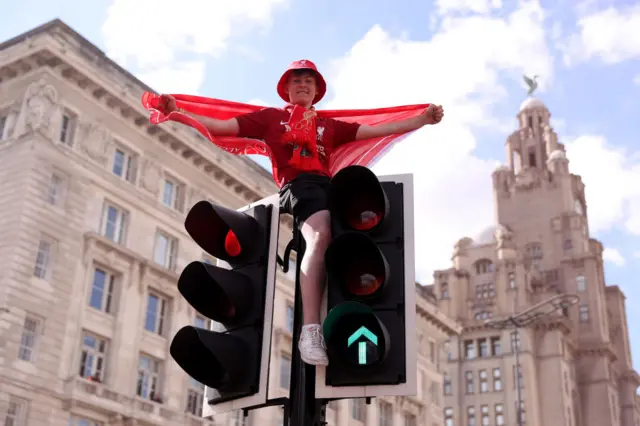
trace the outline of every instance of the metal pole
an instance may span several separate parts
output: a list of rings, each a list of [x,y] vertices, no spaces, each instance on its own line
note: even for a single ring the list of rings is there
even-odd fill
[[[521,369],[519,357],[520,349],[520,342],[519,327],[516,327],[514,331],[512,332],[514,337],[515,353],[516,370],[517,404],[516,413],[518,426],[523,426],[523,421],[521,413],[521,406],[522,402],[521,395],[521,382],[520,378],[521,374]]]
[[[300,285],[300,267],[304,253],[304,244],[303,239],[298,229],[294,226],[294,240],[296,240],[296,251],[297,257],[296,268],[294,314],[294,331],[293,335],[289,409],[285,416],[289,419],[288,426],[309,426],[324,422],[322,406],[316,403],[315,396],[315,366],[308,365],[301,360],[298,344],[303,324],[303,308]]]

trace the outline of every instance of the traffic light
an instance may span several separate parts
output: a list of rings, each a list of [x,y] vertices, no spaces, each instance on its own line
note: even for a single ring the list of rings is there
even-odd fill
[[[195,260],[185,267],[178,281],[178,291],[195,310],[212,321],[211,329],[207,330],[189,325],[182,328],[175,335],[170,346],[170,354],[182,369],[193,378],[206,386],[203,417],[265,403],[267,399],[268,367],[269,366],[279,224],[279,199],[277,194],[236,211],[201,200],[191,208],[184,222],[188,233],[201,248],[218,260],[216,266]]]
[[[326,307],[323,328],[329,359],[329,366],[316,368],[316,396],[320,398],[353,397],[365,397],[389,395],[416,395],[415,292],[413,217],[413,180],[410,174],[378,178],[370,169],[360,166],[351,166],[341,170],[332,178],[330,203],[332,240],[325,254],[325,267],[327,275]]]

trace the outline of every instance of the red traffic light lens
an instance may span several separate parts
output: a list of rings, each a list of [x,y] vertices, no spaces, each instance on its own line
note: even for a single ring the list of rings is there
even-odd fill
[[[340,235],[334,239],[326,251],[325,256],[325,266],[330,278],[338,284],[345,296],[349,297],[364,298],[375,297],[385,286],[389,277],[389,267],[385,256],[377,245],[367,234],[352,231]]]
[[[351,294],[357,296],[369,296],[376,293],[384,284],[384,269],[378,264],[374,264],[363,259],[359,259],[359,261],[352,263],[344,273],[344,282],[346,287],[346,291]]]
[[[348,206],[345,213],[346,217],[345,220],[350,228],[361,231],[367,231],[373,229],[380,223],[383,218],[383,213],[380,207],[381,206],[371,205],[376,203],[367,202],[367,200],[359,200]]]
[[[236,257],[241,254],[242,250],[240,243],[237,237],[234,232],[230,229],[227,233],[224,241],[225,251],[228,255],[232,257]]]

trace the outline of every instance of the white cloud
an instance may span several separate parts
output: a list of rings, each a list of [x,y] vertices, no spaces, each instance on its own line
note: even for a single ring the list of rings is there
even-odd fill
[[[172,76],[179,76],[188,82],[173,81],[171,87],[185,87],[191,89],[190,93],[197,93],[190,87],[203,80],[204,55],[216,57],[225,51],[232,36],[251,29],[268,29],[275,9],[279,6],[286,5],[289,0],[183,0],[178,4],[169,0],[113,0],[107,11],[107,17],[102,27],[102,31],[107,54],[125,68],[134,70],[138,76],[144,76],[152,85],[156,80],[159,84],[170,82]],[[176,65],[185,62],[185,55],[188,64]],[[179,90],[171,89],[174,94]]]
[[[640,74],[639,74],[634,77],[633,82],[634,84],[640,86]]]
[[[634,253],[634,257],[640,259],[640,250],[636,251]]]
[[[171,93],[196,94],[205,80],[205,65],[204,61],[189,61],[187,62],[178,62],[167,67],[163,67],[137,73],[137,77],[158,93]]]
[[[504,74],[520,82],[522,72],[543,75],[548,83],[552,78],[552,60],[546,46],[542,10],[537,2],[522,2],[517,10],[504,19],[479,16],[446,19],[430,41],[393,40],[380,26],[375,26],[342,58],[335,61],[326,78],[337,96],[327,102],[326,108],[364,108],[427,102],[443,104],[446,118],[439,125],[426,127],[391,150],[373,169],[379,174],[413,173],[415,182],[416,262],[418,277],[424,283],[431,282],[433,269],[449,267],[453,244],[464,235],[472,235],[493,222],[493,206],[491,173],[498,162],[479,159],[472,154],[477,143],[472,130],[480,126],[492,127],[503,123],[504,117],[496,117],[491,107],[508,96],[507,89],[501,84]],[[513,130],[517,124],[511,117]]]
[[[498,9],[502,7],[502,0],[436,0],[436,5],[440,14],[445,14],[453,12],[470,12],[484,14],[491,12],[492,9]]]
[[[625,259],[617,249],[613,248],[605,248],[603,252],[603,258],[604,260],[613,264],[619,267],[623,266],[627,263]]]
[[[581,176],[585,186],[587,200],[590,229],[592,233],[611,229],[619,225],[633,234],[640,235],[640,152],[630,152],[624,148],[615,148],[609,145],[604,137],[587,135],[566,143],[567,154],[570,161],[570,168],[572,172]]]
[[[618,9],[611,7],[605,10],[594,12],[579,19],[578,24],[578,33],[570,37],[563,49],[565,53],[565,62],[569,64],[581,62],[597,57],[605,63],[611,64],[640,57],[640,4]]]

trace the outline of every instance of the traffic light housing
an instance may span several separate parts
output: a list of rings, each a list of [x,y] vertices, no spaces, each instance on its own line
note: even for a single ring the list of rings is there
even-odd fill
[[[279,196],[275,194],[236,211],[201,200],[191,208],[185,220],[185,227],[188,233],[199,246],[217,260],[216,266],[195,260],[185,267],[178,281],[178,290],[188,303],[202,315],[212,320],[211,329],[207,330],[189,325],[182,328],[175,335],[170,346],[170,355],[185,372],[205,386],[203,417],[265,403],[267,399],[268,381],[279,226]]]
[[[329,357],[329,366],[316,368],[316,398],[345,398],[416,394],[417,356],[415,342],[415,319],[416,315],[413,208],[413,180],[410,174],[378,177],[366,167],[351,166],[341,170],[331,179],[331,216],[332,240],[325,254],[325,267],[327,275],[327,287],[325,299],[323,329]]]

